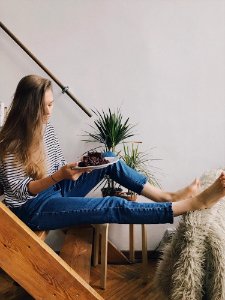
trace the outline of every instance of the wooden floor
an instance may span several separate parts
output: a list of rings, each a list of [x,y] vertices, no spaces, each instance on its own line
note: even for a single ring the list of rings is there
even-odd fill
[[[154,289],[153,284],[153,279],[157,263],[157,259],[153,259],[149,261],[149,275],[148,282],[144,285],[142,278],[142,270],[141,263],[130,264],[126,265],[109,265],[108,270],[107,287],[105,291],[101,290],[99,286],[99,273],[100,271],[98,266],[92,268],[91,273],[91,280],[90,284],[104,299],[109,300],[165,300],[160,297]],[[31,300],[34,299],[30,296],[10,278],[2,271],[0,271],[0,300]]]
[[[99,269],[93,269],[91,275],[91,285],[104,299],[109,300],[164,300],[156,291],[154,287],[153,280],[156,268],[157,263],[156,259],[149,261],[149,272],[147,284],[143,282],[142,273],[142,267],[141,263],[132,264],[126,265],[109,265],[108,267],[107,286],[105,292],[99,288]]]

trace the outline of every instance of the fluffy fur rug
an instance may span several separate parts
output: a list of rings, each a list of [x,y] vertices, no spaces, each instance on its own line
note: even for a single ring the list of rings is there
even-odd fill
[[[156,273],[156,286],[163,292],[167,299],[176,300],[199,300],[203,299],[212,300],[225,300],[225,196],[220,202],[210,209],[192,212],[183,216],[170,243],[166,245]],[[220,174],[222,170],[212,171],[204,174],[201,179],[201,187],[203,190],[213,182]]]

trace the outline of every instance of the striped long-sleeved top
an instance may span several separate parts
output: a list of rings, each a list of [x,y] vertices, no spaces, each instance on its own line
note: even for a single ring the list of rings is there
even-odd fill
[[[30,177],[25,173],[23,166],[15,163],[14,159],[14,155],[9,153],[4,160],[0,162],[0,181],[4,188],[5,200],[6,205],[10,207],[18,207],[22,205],[27,201],[37,196],[37,195],[34,196],[29,193],[28,188],[28,183],[34,179]],[[48,122],[44,135],[44,142],[45,150],[47,161],[47,171],[48,175],[49,175],[55,172],[62,166],[66,163],[64,158],[56,135],[53,126]]]

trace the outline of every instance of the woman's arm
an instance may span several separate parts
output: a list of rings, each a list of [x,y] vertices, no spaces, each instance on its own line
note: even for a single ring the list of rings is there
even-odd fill
[[[71,163],[62,167],[57,171],[49,176],[46,177],[41,179],[35,180],[30,181],[28,184],[28,190],[31,195],[35,195],[43,191],[57,183],[65,179],[76,180],[82,175],[82,173],[88,172],[91,170],[87,170],[87,169],[83,171],[79,170],[74,170],[71,168],[77,166],[77,163]]]

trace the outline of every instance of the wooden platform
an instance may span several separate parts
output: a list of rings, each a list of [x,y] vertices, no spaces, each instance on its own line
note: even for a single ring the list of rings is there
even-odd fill
[[[4,204],[0,202],[0,218],[1,222],[0,231],[0,268],[2,269],[25,289],[36,299],[46,300],[57,299],[64,300],[85,299],[89,300],[93,299],[102,299],[98,293],[77,273],[47,245],[29,228],[10,211]]]
[[[1,221],[0,234],[0,267],[32,296],[36,299],[46,300],[55,299],[66,300],[75,298],[83,300],[102,299],[100,295],[89,285],[90,277],[93,231],[93,227],[89,226],[82,226],[66,230],[66,237],[59,256],[47,245],[44,242],[47,232],[34,232],[29,228],[0,201],[0,217]],[[109,260],[118,261],[122,259],[127,262],[127,258],[109,242]]]

